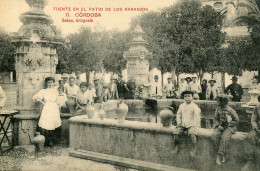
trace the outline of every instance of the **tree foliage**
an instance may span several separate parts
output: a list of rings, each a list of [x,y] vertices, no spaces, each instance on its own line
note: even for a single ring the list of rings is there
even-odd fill
[[[250,55],[250,59],[248,60],[246,60],[245,67],[248,70],[258,70],[258,81],[260,81],[260,59],[259,61],[260,55],[260,1],[258,0],[249,0],[245,3],[239,3],[238,5],[242,6],[247,7],[248,11],[248,15],[239,17],[237,20],[237,23],[245,23],[248,27],[249,32],[252,40],[251,45],[251,51],[250,51],[252,55]],[[253,63],[249,63],[250,60]]]
[[[127,31],[125,32],[110,32],[110,36],[109,39],[105,40],[107,41],[106,46],[103,46],[103,47],[106,51],[106,53],[103,60],[104,68],[106,71],[116,73],[118,74],[121,73],[122,69],[125,69],[126,67],[126,59],[123,58],[123,53],[128,50],[129,46],[129,42],[131,41],[131,34]]]
[[[149,12],[141,16],[141,26],[147,34],[146,38],[149,44],[149,50],[153,51],[154,57],[152,63],[159,68],[163,68],[164,72],[170,72],[175,68],[177,72],[186,73],[193,73],[210,72],[218,68],[214,61],[218,58],[221,45],[225,39],[225,34],[221,32],[221,30],[223,19],[219,12],[215,11],[211,6],[206,6],[202,7],[200,1],[194,0],[183,0],[176,4],[166,8],[159,12]]]
[[[15,69],[15,60],[14,58],[15,46],[13,46],[11,42],[11,38],[7,33],[2,30],[0,30],[0,72],[7,72],[14,71]]]
[[[57,69],[58,72],[72,72],[77,70],[81,70],[83,72],[89,72],[94,71],[99,72],[105,70],[108,72],[119,73],[126,67],[126,61],[123,57],[123,53],[127,50],[128,44],[130,41],[130,34],[127,32],[107,31],[97,32],[92,32],[90,28],[81,28],[79,33],[71,34],[65,38],[68,40],[63,47],[58,48],[59,62]]]

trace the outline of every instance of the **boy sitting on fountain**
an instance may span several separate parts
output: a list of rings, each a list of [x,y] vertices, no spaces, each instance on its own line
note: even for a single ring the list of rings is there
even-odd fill
[[[194,103],[193,102],[193,92],[189,91],[185,91],[181,93],[182,97],[184,97],[185,102],[180,105],[176,115],[177,127],[176,126],[177,131],[177,135],[175,136],[175,140],[174,142],[175,146],[174,153],[178,153],[179,147],[179,140],[178,136],[184,134],[189,134],[187,135],[191,138],[192,146],[193,146],[191,151],[190,152],[191,157],[195,157],[197,149],[196,147],[197,141],[197,136],[196,138],[197,132],[197,128],[200,127],[200,115],[201,111],[199,107]]]
[[[214,118],[214,123],[218,123],[214,130],[212,136],[212,140],[216,149],[218,152],[216,159],[216,163],[219,165],[224,162],[226,161],[225,156],[231,137],[236,131],[236,125],[238,124],[239,120],[238,116],[235,110],[233,109],[228,105],[229,99],[227,95],[218,95],[217,98],[219,103],[219,107],[216,108]]]

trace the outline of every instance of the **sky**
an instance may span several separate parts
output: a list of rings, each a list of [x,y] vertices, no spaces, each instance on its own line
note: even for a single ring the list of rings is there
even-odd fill
[[[83,26],[94,28],[100,28],[108,30],[115,29],[120,31],[127,30],[132,17],[139,16],[142,12],[130,11],[120,11],[122,12],[113,11],[114,8],[148,8],[148,11],[156,11],[161,9],[161,8],[169,6],[175,3],[178,0],[49,0],[49,2],[45,9],[45,13],[51,16],[54,21],[54,25],[61,29],[62,34],[65,35],[77,32],[80,27]],[[26,2],[26,0],[0,0],[0,27],[9,32],[17,32],[22,25],[22,24],[19,20],[19,15],[27,11],[28,11],[29,7]],[[93,18],[93,22],[89,23],[70,23],[62,22],[62,18],[66,18],[66,12],[70,13],[72,19],[76,20],[75,14],[80,12],[73,11],[74,6],[80,8],[78,9],[84,8],[87,10],[90,8],[103,8],[103,11],[85,11],[84,13],[101,13],[101,17],[97,17]],[[72,11],[60,11],[54,10],[54,7],[70,7]],[[111,8],[111,11],[105,11],[106,8]]]

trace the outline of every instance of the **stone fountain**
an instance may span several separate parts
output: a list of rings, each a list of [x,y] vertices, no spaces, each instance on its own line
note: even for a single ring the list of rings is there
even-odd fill
[[[44,87],[44,80],[46,77],[53,76],[56,72],[56,66],[58,63],[58,57],[56,51],[57,46],[62,45],[62,40],[54,26],[52,24],[53,22],[50,16],[45,14],[44,9],[47,4],[47,0],[25,0],[30,7],[28,11],[20,15],[20,20],[23,24],[19,30],[13,36],[13,43],[16,47],[15,59],[16,61],[17,95],[17,101],[18,107],[16,108],[20,111],[21,115],[17,115],[15,118],[14,130],[15,134],[15,144],[30,144],[28,137],[28,135],[33,136],[37,126],[37,120],[41,111],[35,110],[39,108],[33,103],[32,96]]]
[[[257,85],[258,82],[255,77],[254,79],[253,77],[252,82],[252,86],[250,90],[247,92],[249,93],[251,97],[250,101],[246,104],[242,105],[242,107],[246,108],[246,112],[251,115],[253,112],[256,106],[259,104],[258,97],[260,95],[260,91],[258,90]]]
[[[148,43],[143,39],[143,35],[145,34],[140,25],[138,24],[135,28],[132,33],[133,34],[133,38],[131,42],[130,41],[130,46],[129,50],[124,53],[124,58],[126,58],[127,62],[127,73],[128,81],[131,77],[135,77],[136,86],[138,86],[142,87],[142,96],[147,97],[148,97],[148,90],[142,86],[148,83],[149,83],[149,60],[152,56],[152,53],[147,50],[147,47]]]

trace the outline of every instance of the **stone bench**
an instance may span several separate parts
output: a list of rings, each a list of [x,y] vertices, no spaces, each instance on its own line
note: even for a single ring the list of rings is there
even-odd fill
[[[70,132],[70,146],[71,148],[117,156],[161,164],[183,168],[203,170],[209,170],[215,167],[215,153],[211,139],[212,129],[206,129],[200,128],[198,131],[198,152],[195,159],[189,158],[189,150],[191,147],[190,139],[183,135],[181,138],[182,143],[180,147],[180,152],[176,155],[170,153],[174,150],[173,135],[175,132],[176,134],[175,127],[167,128],[162,127],[160,124],[134,121],[125,121],[125,123],[118,123],[117,120],[111,119],[106,119],[102,121],[99,119],[87,119],[85,115],[69,118]],[[230,147],[228,150],[228,161],[224,165],[225,170],[239,170],[244,163],[242,163],[244,154],[243,149],[243,143],[246,133],[238,132],[232,136]]]

